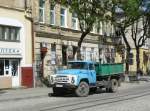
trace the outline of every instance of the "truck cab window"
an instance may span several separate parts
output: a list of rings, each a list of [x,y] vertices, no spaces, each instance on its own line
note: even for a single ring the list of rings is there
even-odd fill
[[[89,64],[89,70],[94,70],[94,65],[93,64]]]
[[[88,67],[86,63],[82,62],[68,62],[68,69],[88,69]]]

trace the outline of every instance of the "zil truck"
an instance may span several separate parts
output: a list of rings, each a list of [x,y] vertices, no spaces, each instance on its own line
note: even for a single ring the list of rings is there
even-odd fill
[[[49,76],[49,80],[51,87],[52,85],[53,93],[57,95],[64,94],[68,91],[74,91],[77,96],[82,97],[88,96],[89,92],[92,91],[96,91],[98,87],[99,88],[105,88],[107,92],[116,92],[120,83],[120,79],[124,72],[123,64],[122,63],[108,64],[100,64],[99,62],[97,63],[90,61],[69,61],[66,69],[64,69],[56,71],[56,74],[53,74]]]

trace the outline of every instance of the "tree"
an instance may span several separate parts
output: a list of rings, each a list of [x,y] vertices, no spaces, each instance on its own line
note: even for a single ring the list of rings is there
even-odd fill
[[[142,15],[140,8],[143,2],[143,0],[112,0],[111,3],[112,4],[111,8],[108,9],[111,11],[112,15],[111,20],[113,25],[119,29],[120,33],[123,38],[124,42],[125,43],[127,52],[126,53],[126,72],[128,75],[129,71],[129,56],[131,48],[131,46],[129,42],[128,41],[128,35],[127,37],[126,32],[131,25],[134,24],[135,21],[139,19]]]
[[[105,7],[107,3],[110,0],[54,0],[53,1],[58,3],[58,1],[59,1],[60,4],[65,6],[69,9],[71,13],[76,13],[78,19],[81,32],[81,34],[80,38],[78,42],[78,47],[77,47],[73,56],[75,56],[76,52],[80,52],[80,50],[82,43],[85,38],[90,32],[93,28],[94,24],[99,22],[105,20],[106,16],[107,18],[108,16],[106,13]]]
[[[131,48],[131,44],[128,42],[129,36],[129,34],[127,37],[126,33],[131,33],[131,37],[134,43],[134,44],[136,51],[136,52],[137,70],[135,71],[139,71],[140,70],[140,66],[139,49],[144,45],[146,40],[147,40],[149,32],[150,22],[150,16],[149,12],[150,6],[150,1],[148,0],[112,0],[112,4],[113,4],[111,8],[112,16],[112,23],[121,30],[120,31],[120,32],[123,38],[126,45],[127,50],[126,57],[126,71],[128,74],[129,68],[129,56]],[[129,30],[131,31],[126,31]]]
[[[144,45],[146,40],[147,40],[148,36],[149,21],[149,18],[145,16],[141,17],[143,18],[140,18],[134,22],[134,23],[131,27],[131,36],[135,46],[136,51],[136,55],[137,69],[137,73],[141,70],[140,67],[140,60],[139,56],[140,52],[140,48]]]

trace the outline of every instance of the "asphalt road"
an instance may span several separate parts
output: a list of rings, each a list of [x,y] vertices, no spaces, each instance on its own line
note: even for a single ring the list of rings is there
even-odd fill
[[[17,100],[5,101],[0,102],[0,111],[150,111],[150,82],[148,82],[141,85],[135,85],[128,87],[130,88],[125,88],[128,86],[123,86],[115,93],[107,93],[104,91],[97,91],[97,93],[91,94],[87,97],[77,97],[74,95],[66,95],[62,97],[48,96],[44,96],[39,97],[35,98],[26,98]],[[51,92],[47,92],[47,94],[48,95],[48,93],[53,93]]]

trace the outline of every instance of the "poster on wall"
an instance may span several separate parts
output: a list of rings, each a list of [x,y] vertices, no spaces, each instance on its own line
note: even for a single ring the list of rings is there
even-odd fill
[[[73,59],[73,50],[72,46],[68,46],[67,54],[68,56],[68,61],[74,60]]]
[[[86,56],[86,60],[90,60],[89,61],[91,60],[91,55],[89,51],[88,51]]]

